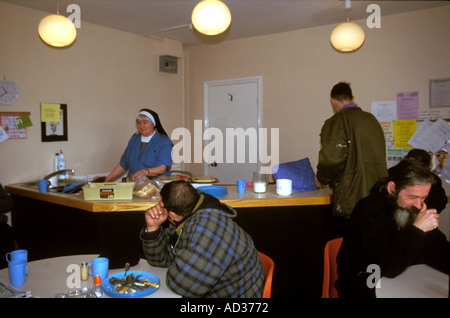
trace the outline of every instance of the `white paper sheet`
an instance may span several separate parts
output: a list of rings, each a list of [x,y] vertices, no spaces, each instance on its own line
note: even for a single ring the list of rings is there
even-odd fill
[[[378,121],[392,121],[396,119],[397,111],[396,101],[380,101],[378,102],[372,102],[372,111],[371,109],[372,114],[376,117]]]
[[[2,127],[0,125],[0,143],[8,139],[9,138],[8,135]]]
[[[412,137],[408,143],[413,147],[423,149],[435,153],[445,145],[446,141],[450,139],[450,125],[444,119],[439,119],[435,122],[431,126],[427,120],[420,126],[425,128],[421,129],[418,129],[416,133]]]

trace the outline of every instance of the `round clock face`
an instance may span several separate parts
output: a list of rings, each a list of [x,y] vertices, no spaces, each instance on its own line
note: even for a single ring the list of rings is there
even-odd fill
[[[4,104],[6,105],[14,103],[17,99],[19,95],[17,86],[14,82],[7,80],[3,80],[1,81],[0,82],[0,104]]]

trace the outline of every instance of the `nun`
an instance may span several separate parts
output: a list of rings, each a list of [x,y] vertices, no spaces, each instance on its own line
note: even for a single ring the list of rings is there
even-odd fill
[[[172,163],[172,149],[173,145],[170,139],[161,124],[158,114],[150,109],[144,108],[139,111],[136,118],[136,124],[137,132],[132,135],[118,165],[109,173],[104,182],[114,181],[122,175],[128,170],[127,177],[136,181],[139,176],[146,176],[150,178],[154,178],[162,175],[166,175],[170,174],[170,170]]]

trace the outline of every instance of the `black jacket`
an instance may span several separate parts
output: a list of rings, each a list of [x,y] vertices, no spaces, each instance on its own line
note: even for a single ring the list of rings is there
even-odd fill
[[[411,224],[402,229],[398,228],[393,218],[394,209],[389,203],[386,194],[373,193],[358,202],[353,212],[337,258],[340,296],[359,297],[375,297],[375,290],[367,287],[366,280],[368,276],[367,269],[370,264],[380,265],[381,276],[392,278],[400,274],[409,266],[422,263],[427,264],[443,272],[448,273],[450,266],[450,244],[443,233],[438,228],[429,232],[424,232]]]
[[[431,188],[428,196],[425,201],[426,204],[429,209],[433,208],[437,210],[437,213],[441,213],[445,208],[448,201],[445,191],[442,186],[442,182],[440,178],[440,177],[435,174],[434,175],[434,183]]]

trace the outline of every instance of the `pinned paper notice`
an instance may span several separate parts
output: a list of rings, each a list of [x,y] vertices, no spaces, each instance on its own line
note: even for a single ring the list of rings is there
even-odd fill
[[[402,148],[406,149],[409,148],[413,148],[408,142],[412,136],[413,136],[416,131],[416,120],[395,120],[394,123],[394,136],[395,134],[394,143],[394,148]]]
[[[438,119],[434,124],[429,121],[424,122],[421,126],[417,133],[411,139],[410,144],[417,148],[420,147],[422,149],[436,153],[441,149],[450,138],[450,125],[446,121],[442,119]]]
[[[381,102],[372,102],[372,114],[376,117],[378,121],[392,121],[397,119],[397,108],[396,101],[383,101]]]
[[[8,135],[2,127],[0,125],[0,143],[8,139],[9,137]]]
[[[394,142],[394,121],[379,121],[380,124],[384,133],[386,143],[387,142]]]
[[[419,107],[418,92],[400,92],[402,93],[397,93],[397,97],[396,101],[397,107],[397,119],[418,119]]]
[[[14,118],[16,125],[17,129],[22,129],[33,125],[32,124],[30,117],[28,115],[26,116]]]
[[[44,122],[60,122],[60,104],[42,103],[41,104],[41,121]]]

